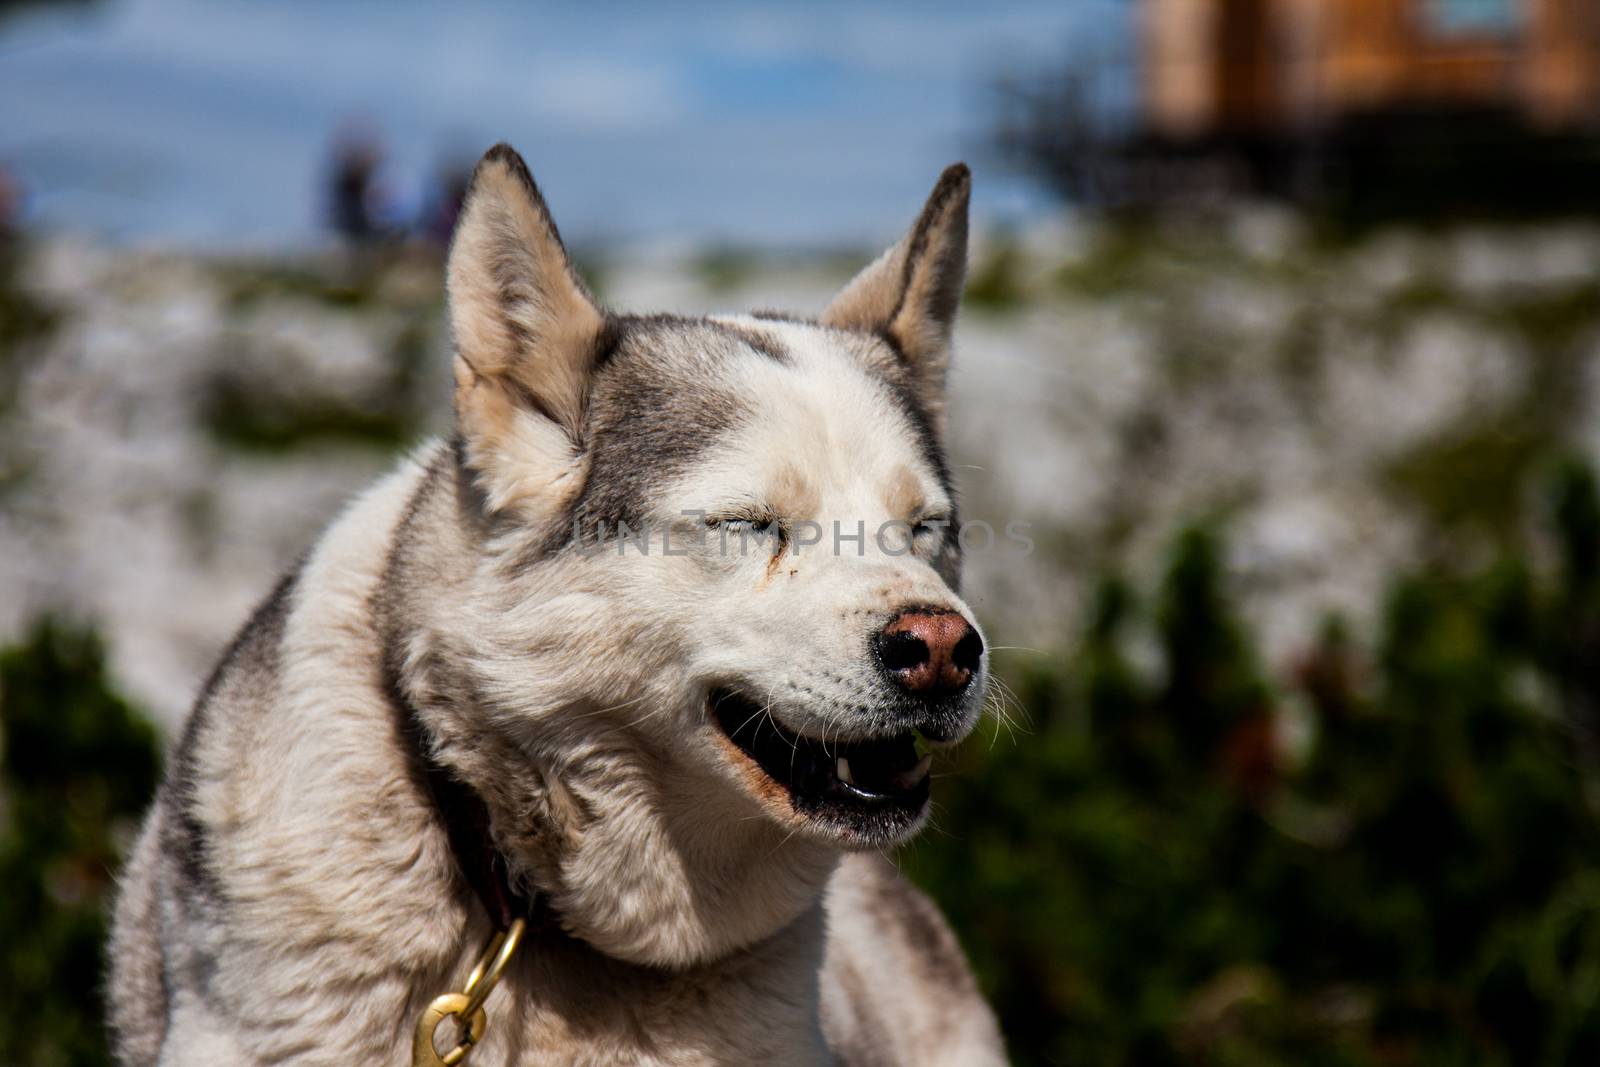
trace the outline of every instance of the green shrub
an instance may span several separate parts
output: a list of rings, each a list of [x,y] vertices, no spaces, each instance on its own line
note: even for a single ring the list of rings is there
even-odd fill
[[[902,863],[947,907],[988,987],[1017,1063],[1258,1065],[1569,1064],[1600,1062],[1600,749],[1595,742],[1600,691],[1600,506],[1591,474],[1576,465],[1562,472],[1552,495],[1557,562],[1541,574],[1514,560],[1472,575],[1436,570],[1397,581],[1369,655],[1335,622],[1286,679],[1265,680],[1248,632],[1233,612],[1217,539],[1198,529],[1180,535],[1162,585],[1146,600],[1115,578],[1104,583],[1079,646],[1053,664],[1022,671],[1018,695],[1033,729],[1010,744],[968,746],[960,773],[943,779],[939,830],[906,852]],[[1285,744],[1289,707],[1312,725],[1309,743]],[[1142,639],[1160,649],[1159,668],[1139,668],[1129,652]]]
[[[0,885],[0,970],[5,994],[0,1003],[0,1062],[25,1067],[88,1067],[110,1063],[103,1030],[103,950],[114,874],[158,779],[159,753],[153,729],[106,683],[103,650],[93,635],[46,620],[22,644],[0,653]]]

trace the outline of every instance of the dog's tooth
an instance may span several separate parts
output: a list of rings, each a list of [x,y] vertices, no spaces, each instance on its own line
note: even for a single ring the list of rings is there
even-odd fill
[[[836,766],[836,772],[837,776],[842,782],[853,783],[850,766],[847,758],[843,756],[838,756]]]
[[[925,754],[914,767],[906,771],[897,772],[894,777],[895,784],[903,788],[909,789],[919,784],[928,773],[931,767],[932,759],[932,754]]]

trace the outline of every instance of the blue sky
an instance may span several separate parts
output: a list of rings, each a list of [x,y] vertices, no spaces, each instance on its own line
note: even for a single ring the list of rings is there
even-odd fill
[[[976,210],[990,221],[1025,219],[1045,201],[1028,181],[997,166],[984,143],[996,76],[1049,67],[1071,53],[1126,52],[1129,0],[1027,0],[1010,4],[927,2],[681,3],[343,2],[308,0],[108,0],[85,11],[46,7],[0,21],[0,159],[24,179],[32,219],[124,239],[213,246],[294,246],[317,239],[319,175],[334,133],[354,116],[381,131],[390,154],[387,183],[401,205],[412,205],[439,159],[475,155],[494,140],[509,140],[525,153],[568,235],[580,241],[676,239],[819,245],[874,243],[904,226],[944,164],[966,157],[977,169]]]

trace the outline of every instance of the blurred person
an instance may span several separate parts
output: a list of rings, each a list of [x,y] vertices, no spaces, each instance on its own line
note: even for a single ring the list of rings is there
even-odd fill
[[[381,143],[370,131],[352,127],[340,133],[334,141],[328,170],[327,201],[328,220],[333,229],[349,242],[357,245],[369,243],[384,235],[383,219],[385,197],[377,178],[385,157]]]
[[[20,181],[5,164],[0,163],[0,240],[10,240],[20,231],[24,197],[24,192]]]

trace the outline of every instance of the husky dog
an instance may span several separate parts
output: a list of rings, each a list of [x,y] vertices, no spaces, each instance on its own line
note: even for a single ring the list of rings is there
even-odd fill
[[[941,447],[952,324],[964,277],[970,173],[960,164],[946,170],[910,233],[851,282],[816,321],[765,314],[699,319],[608,314],[585,290],[521,157],[499,145],[477,167],[449,255],[447,280],[454,345],[455,434],[422,450],[350,507],[248,622],[200,694],[123,879],[111,947],[111,1025],[125,1065],[403,1064],[417,1020],[437,995],[459,990],[493,930],[523,907],[542,914],[486,1004],[489,1020],[468,1067],[566,1064],[989,1064],[1005,1060],[997,1028],[942,917],[878,855],[920,830],[929,806],[928,764],[917,745],[959,741],[979,717],[988,663],[981,635],[956,590],[960,556],[950,475]]]

